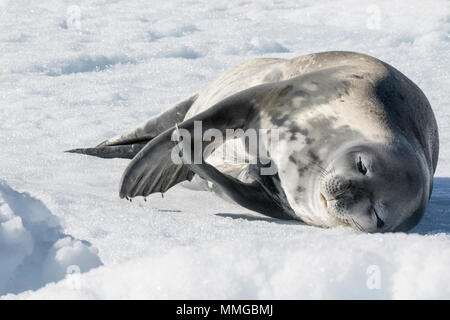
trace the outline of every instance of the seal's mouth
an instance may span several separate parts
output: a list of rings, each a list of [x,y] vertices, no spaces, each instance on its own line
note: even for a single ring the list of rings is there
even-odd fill
[[[352,218],[353,217],[339,215],[335,214],[328,206],[328,201],[321,191],[320,193],[319,191],[320,197],[321,199],[327,212],[330,216],[341,224],[350,227],[357,229],[361,231],[364,231],[363,227]],[[333,199],[329,201],[336,200],[334,199]]]

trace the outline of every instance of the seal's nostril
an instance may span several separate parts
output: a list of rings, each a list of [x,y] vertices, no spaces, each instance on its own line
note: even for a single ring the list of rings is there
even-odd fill
[[[377,215],[377,228],[382,228],[384,225],[383,219],[382,221]]]
[[[384,222],[382,219],[380,219],[376,211],[375,210],[374,208],[373,210],[375,215],[377,219],[377,228],[379,229],[383,227],[385,223]]]

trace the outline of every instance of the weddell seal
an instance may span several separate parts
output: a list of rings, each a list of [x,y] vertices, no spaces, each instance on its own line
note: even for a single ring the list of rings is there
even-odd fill
[[[299,220],[312,225],[327,227],[346,225],[368,232],[406,231],[416,225],[422,217],[431,194],[438,157],[438,132],[435,118],[427,98],[415,84],[395,68],[373,57],[353,52],[324,52],[288,59],[263,58],[245,62],[223,74],[209,85],[132,131],[108,140],[94,148],[76,149],[68,151],[106,158],[128,158],[132,160],[124,172],[120,185],[120,198],[130,198],[164,191],[181,182],[193,180],[194,176],[207,182],[212,189],[249,209],[274,218]],[[218,138],[229,130],[258,131],[277,132],[277,143],[269,147],[270,139],[257,138],[257,149],[251,147],[247,134]],[[242,146],[231,149],[256,161],[241,163],[228,163],[222,152],[232,143]],[[220,151],[222,156],[214,157]]]

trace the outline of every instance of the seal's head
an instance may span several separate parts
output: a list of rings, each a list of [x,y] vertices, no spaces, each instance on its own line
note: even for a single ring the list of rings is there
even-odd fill
[[[326,172],[320,178],[317,200],[321,202],[323,208],[331,218],[340,224],[350,225],[363,231],[370,232],[405,231],[416,225],[422,217],[429,197],[430,183],[430,176],[425,176],[421,156],[406,144],[387,146],[379,144],[369,144],[365,143],[344,148],[337,152],[328,166]]]

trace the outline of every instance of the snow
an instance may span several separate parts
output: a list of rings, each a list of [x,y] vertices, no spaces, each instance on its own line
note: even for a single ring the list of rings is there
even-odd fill
[[[450,147],[449,79],[450,54],[450,3],[444,0],[426,1],[280,1],[151,1],[62,1],[2,0],[0,5],[0,129],[2,140],[0,151],[0,293],[6,299],[166,298],[450,298]],[[171,189],[163,198],[155,194],[145,202],[138,200],[129,203],[118,198],[118,183],[128,161],[99,159],[62,153],[69,148],[95,145],[108,138],[132,128],[213,80],[222,72],[243,61],[255,57],[291,57],[327,50],[349,50],[370,54],[395,66],[420,86],[433,106],[439,126],[441,151],[433,195],[423,221],[407,234],[364,234],[344,228],[326,230],[299,224],[265,218],[222,200],[210,193],[190,190],[181,186]]]
[[[17,292],[42,287],[45,283],[58,281],[64,278],[68,271],[74,269],[77,273],[85,272],[102,264],[97,254],[97,250],[87,242],[78,240],[70,236],[63,234],[57,218],[45,206],[42,202],[25,193],[19,193],[10,188],[5,182],[0,180],[0,254],[2,258],[0,262],[0,294],[11,292]]]

